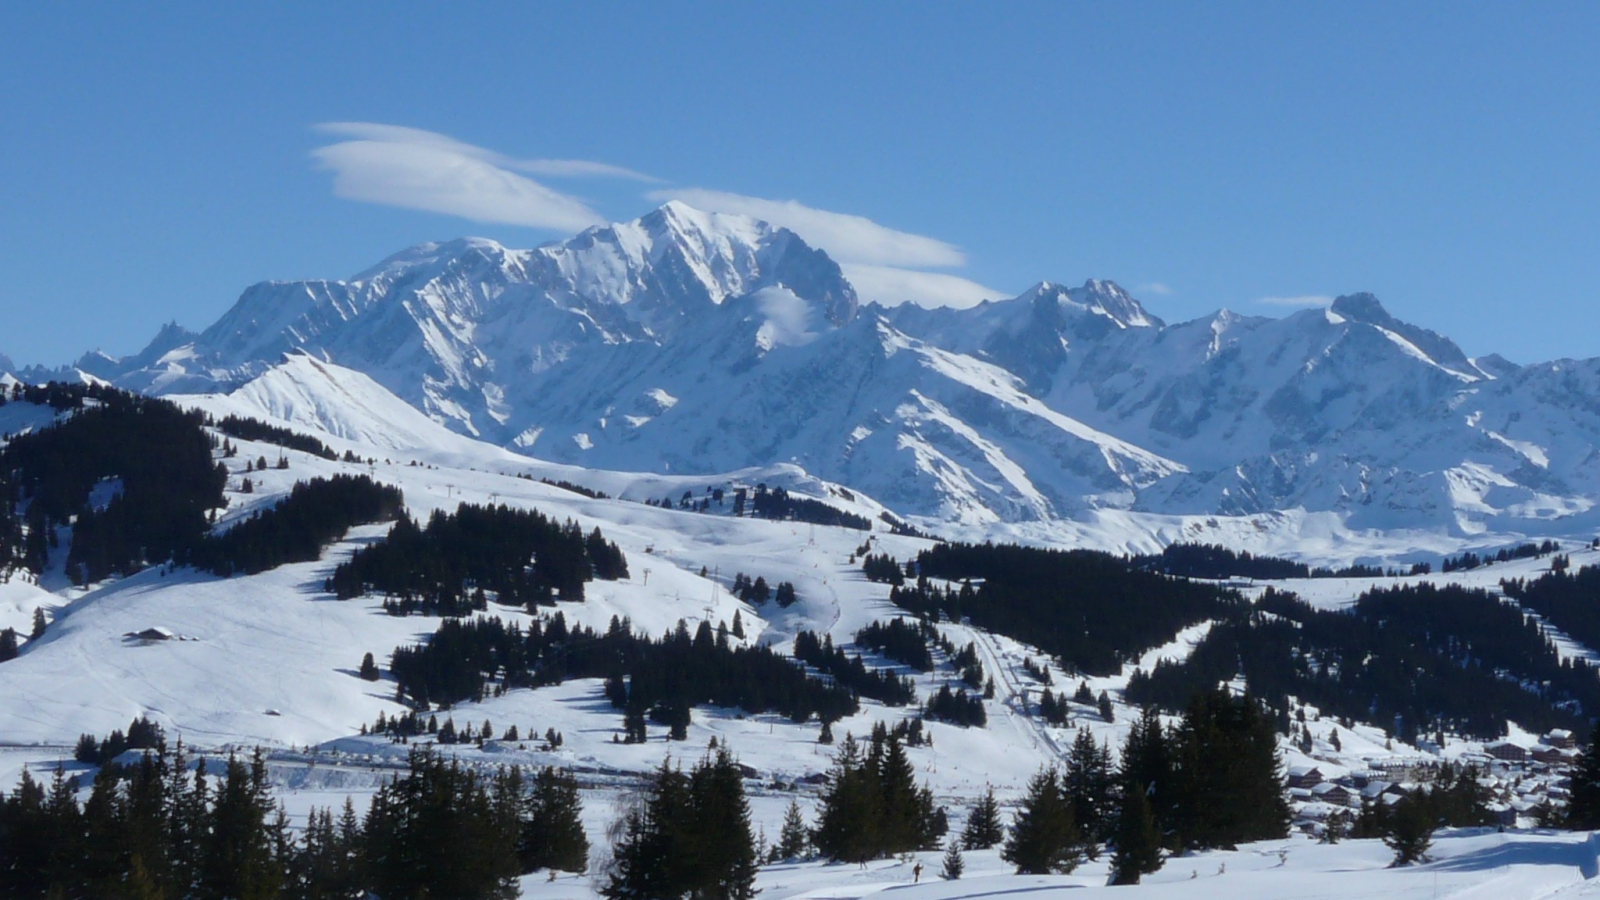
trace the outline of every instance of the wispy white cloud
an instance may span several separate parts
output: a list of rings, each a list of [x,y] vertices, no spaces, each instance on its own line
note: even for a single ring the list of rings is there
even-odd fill
[[[1140,290],[1149,294],[1159,296],[1165,296],[1172,295],[1173,291],[1171,287],[1164,283],[1158,282],[1152,282],[1140,286]]]
[[[328,122],[315,127],[320,131],[358,140],[433,146],[501,167],[554,178],[601,177],[659,183],[661,179],[623,167],[595,161],[562,159],[521,159],[463,142],[444,134],[411,127],[362,122]]]
[[[792,200],[773,200],[702,188],[673,188],[649,192],[647,198],[660,202],[675,199],[705,210],[746,215],[792,230],[809,243],[823,249],[838,262],[918,268],[963,266],[966,262],[966,256],[958,247],[938,239],[888,228],[865,217],[813,208]]]
[[[964,278],[946,273],[920,271],[905,268],[854,263],[840,265],[846,277],[855,288],[860,300],[893,306],[909,303],[931,308],[939,307],[968,308],[988,299],[998,299],[1009,295]]]
[[[1334,297],[1319,295],[1299,295],[1297,296],[1275,296],[1263,297],[1256,300],[1257,304],[1285,307],[1305,307],[1328,306],[1332,304]]]
[[[348,139],[314,150],[311,155],[334,176],[334,194],[346,199],[441,213],[479,221],[574,232],[604,222],[604,218],[576,197],[557,191],[521,173],[552,177],[605,177],[652,181],[650,176],[605,163],[577,160],[518,159],[426,130],[375,123],[339,122],[321,124],[317,129]]]

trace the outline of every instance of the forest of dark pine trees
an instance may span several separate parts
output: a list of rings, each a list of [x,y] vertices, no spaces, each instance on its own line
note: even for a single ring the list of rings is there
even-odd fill
[[[252,418],[230,415],[211,423],[222,433],[236,439],[270,444],[307,453],[329,460],[339,459],[338,455],[317,438]]]
[[[78,584],[95,581],[181,556],[207,532],[210,511],[222,507],[226,473],[212,458],[214,439],[204,431],[204,415],[183,410],[172,403],[93,385],[53,385],[23,388],[13,396],[23,401],[49,406],[64,414],[55,425],[12,438],[0,452],[1,532],[10,536],[10,559],[35,572],[43,571],[56,544],[56,529],[70,526],[72,538],[65,569]],[[19,523],[15,510],[26,504]]]
[[[1285,716],[1290,695],[1339,718],[1380,723],[1408,742],[1440,730],[1488,739],[1502,735],[1506,718],[1540,731],[1560,727],[1586,733],[1590,716],[1600,709],[1600,674],[1586,660],[1563,659],[1536,623],[1517,608],[1482,590],[1424,585],[1369,590],[1348,610],[1317,610],[1294,596],[1268,590],[1255,607],[1225,616],[1183,663],[1160,663],[1150,673],[1136,673],[1127,690],[1128,702],[1177,708],[1197,691],[1242,674],[1255,693]]]
[[[342,600],[376,592],[384,595],[386,609],[399,616],[414,613],[455,616],[486,609],[489,598],[507,606],[523,606],[532,611],[563,601],[582,601],[585,583],[593,579],[616,580],[629,576],[624,553],[595,529],[586,535],[574,521],[559,522],[535,510],[461,504],[454,513],[435,511],[424,528],[408,516],[401,516],[384,540],[355,552],[329,579],[328,588]]]
[[[1572,638],[1590,647],[1600,646],[1600,567],[1586,566],[1575,572],[1570,571],[1562,558],[1552,571],[1535,579],[1502,579],[1501,586],[1504,593],[1527,609],[1540,615]]]
[[[751,498],[750,511],[754,517],[781,520],[790,520],[818,525],[842,527],[865,531],[871,530],[871,521],[867,518],[844,511],[814,499],[792,495],[782,486],[770,489],[764,484],[758,484]],[[743,506],[743,489],[738,489],[735,496],[735,509],[740,510]]]
[[[330,459],[336,457],[320,440],[253,419],[229,416],[218,422],[165,401],[102,386],[54,384],[13,387],[9,400],[50,407],[60,415],[54,425],[11,438],[0,451],[0,568],[21,567],[41,573],[58,547],[58,529],[71,528],[65,570],[75,583],[87,584],[161,563],[191,564],[221,574],[263,571],[286,562],[308,560],[351,525],[392,518],[399,505],[398,492],[367,479],[341,476],[300,485],[276,507],[213,537],[210,531],[215,512],[225,507],[226,467],[213,459],[215,451],[230,456],[233,446],[207,433],[207,426],[241,439],[265,441]]]
[[[314,810],[297,836],[271,792],[262,755],[246,760],[230,755],[214,777],[207,777],[207,761],[190,759],[181,744],[170,754],[164,744],[129,765],[100,767],[86,803],[78,803],[73,783],[59,770],[44,784],[25,772],[20,784],[0,800],[0,895],[9,898],[126,898],[326,900],[367,896],[398,898],[422,896],[498,900],[515,896],[517,877],[546,868],[582,872],[588,867],[589,846],[581,824],[581,801],[571,773],[549,768],[528,774],[515,766],[484,774],[423,749],[411,753],[407,770],[378,789],[364,818],[347,801],[341,812]]]
[[[889,671],[867,667],[859,656],[852,656],[833,644],[831,635],[819,636],[812,631],[803,631],[796,635],[794,643],[794,658],[829,676],[833,682],[860,696],[875,700],[889,706],[904,706],[914,702],[916,698],[914,683],[909,677],[898,676]]]
[[[288,563],[316,561],[329,544],[343,538],[351,527],[396,519],[403,511],[403,495],[399,489],[379,484],[365,475],[340,475],[297,483],[285,498],[218,533],[200,537],[187,553],[188,564],[227,577],[236,573],[257,574]]]
[[[890,600],[917,615],[970,621],[973,625],[1032,644],[1058,658],[1067,668],[1095,675],[1115,674],[1124,662],[1171,639],[1180,629],[1221,615],[1243,602],[1236,595],[1210,586],[1131,568],[1125,560],[1100,552],[1046,550],[1009,545],[940,544],[921,552],[913,563],[919,580],[891,589]],[[865,562],[886,576],[897,568],[890,558],[869,557]],[[963,583],[960,588],[938,588],[929,579]]]
[[[561,612],[523,627],[497,618],[451,619],[443,622],[426,643],[396,649],[389,665],[400,695],[415,705],[450,704],[485,696],[492,690],[558,684],[572,678],[605,678],[607,695],[614,707],[623,711],[631,739],[648,718],[681,735],[692,707],[709,704],[755,713],[773,711],[801,723],[814,717],[828,723],[858,711],[857,695],[845,685],[809,676],[794,661],[767,648],[734,644],[728,631],[702,622],[692,636],[685,623],[657,640],[633,632],[629,623],[615,619],[603,634],[580,626],[569,629]]]

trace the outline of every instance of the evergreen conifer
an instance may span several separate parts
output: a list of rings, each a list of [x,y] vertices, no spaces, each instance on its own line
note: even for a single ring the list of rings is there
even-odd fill
[[[940,876],[946,880],[959,880],[964,871],[964,860],[961,853],[961,842],[953,838],[949,842],[943,861]]]
[[[1138,884],[1142,875],[1158,871],[1161,865],[1160,842],[1147,792],[1142,784],[1134,783],[1123,792],[1117,817],[1114,838],[1115,847],[1111,862],[1111,884],[1118,885]]]
[[[1053,769],[1043,769],[1033,777],[1001,854],[1002,858],[1016,866],[1018,874],[1035,874],[1070,873],[1078,864],[1082,854],[1081,841],[1073,818],[1072,805],[1062,793],[1059,774]]]
[[[1004,826],[1000,818],[1000,809],[992,787],[988,787],[967,818],[962,837],[964,849],[970,850],[989,849],[1004,840]]]

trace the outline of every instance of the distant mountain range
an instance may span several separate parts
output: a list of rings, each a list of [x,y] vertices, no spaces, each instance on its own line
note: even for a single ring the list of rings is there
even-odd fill
[[[24,370],[23,378],[92,377],[155,394],[226,392],[246,387],[300,353],[356,371],[455,432],[537,457],[587,467],[690,475],[790,462],[818,477],[863,491],[903,514],[976,526],[1068,520],[1112,509],[1176,515],[1244,516],[1288,509],[1336,513],[1349,528],[1578,535],[1600,526],[1600,359],[1518,366],[1498,357],[1470,359],[1446,336],[1395,319],[1368,293],[1275,319],[1224,312],[1169,325],[1109,280],[1070,288],[1043,282],[1017,297],[962,310],[862,305],[837,263],[790,232],[746,217],[706,213],[674,201],[633,222],[605,226],[530,251],[478,239],[415,246],[346,281],[266,282],[247,289],[227,315],[198,335],[169,325],[142,352],[123,359],[92,352],[64,370]],[[302,420],[334,427],[346,414],[331,383],[295,409]],[[336,383],[339,367],[316,369]]]

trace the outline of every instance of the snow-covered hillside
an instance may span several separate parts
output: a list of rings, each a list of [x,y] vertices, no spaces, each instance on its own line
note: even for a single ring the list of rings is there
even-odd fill
[[[786,650],[799,630],[816,629],[847,645],[862,626],[903,613],[887,602],[887,587],[864,580],[857,556],[862,544],[905,560],[928,542],[888,533],[878,500],[786,465],[704,476],[584,469],[533,459],[450,431],[361,374],[301,354],[229,394],[177,396],[176,401],[214,414],[257,416],[315,434],[347,462],[286,450],[289,469],[256,469],[250,494],[238,490],[248,460],[279,455],[277,447],[242,440],[232,458],[223,529],[280,499],[297,480],[337,473],[365,474],[401,488],[416,517],[470,502],[530,507],[604,531],[629,557],[630,578],[591,583],[584,602],[559,604],[566,621],[604,629],[614,615],[653,635],[686,623],[742,621],[749,641]],[[380,715],[400,715],[392,680],[364,681],[355,672],[364,652],[384,661],[394,649],[426,639],[440,622],[429,616],[389,617],[375,596],[338,602],[323,587],[334,567],[387,528],[365,525],[316,560],[226,579],[185,569],[151,568],[125,579],[51,593],[20,577],[0,586],[0,626],[26,631],[35,608],[46,609],[50,627],[0,673],[0,784],[12,784],[22,766],[51,767],[68,757],[79,733],[105,734],[145,715],[205,754],[258,745],[270,749],[272,778],[297,824],[312,807],[366,799],[409,749],[360,731]],[[760,777],[752,783],[754,816],[769,835],[775,834],[791,797],[813,811],[814,791],[779,788],[826,771],[832,751],[817,743],[817,726],[774,715],[696,708],[686,742],[616,743],[621,721],[598,679],[577,679],[552,687],[514,690],[438,712],[462,724],[517,725],[523,735],[561,732],[562,747],[499,740],[452,750],[473,765],[557,763],[583,773],[588,831],[597,845],[626,789],[668,753],[691,755],[713,738],[727,742]],[[1388,851],[1370,840],[1326,848],[1303,838],[1175,859],[1130,895],[1199,896],[1224,888],[1247,897],[1299,897],[1308,883],[1327,884],[1326,896],[1431,896],[1435,881],[1449,891],[1578,892],[1594,870],[1595,848],[1578,836],[1462,832],[1442,837],[1430,867],[1388,871]],[[1113,698],[1110,722],[1090,704],[1074,704],[1069,727],[1051,727],[1037,715],[1042,685],[1024,666],[1047,659],[1035,647],[964,624],[938,626],[957,647],[971,642],[997,688],[983,729],[928,722],[932,744],[908,749],[919,775],[957,818],[990,785],[1010,802],[1039,767],[1057,762],[1079,727],[1117,746],[1137,714],[1121,700],[1129,676],[1161,659],[1182,660],[1205,635],[1209,622],[1186,629],[1116,674],[1085,680]],[[907,886],[912,862],[937,872],[937,852],[857,868],[804,863],[764,868],[759,886],[771,897],[861,897],[885,891],[942,900],[1000,892],[1078,890],[1104,884],[1105,860],[1087,864],[1074,875],[1041,879],[1013,876],[992,851],[970,853],[963,881]],[[642,502],[760,482],[815,498],[875,522],[873,532],[736,517],[720,507],[697,513]],[[1240,539],[1263,532],[1243,519],[1210,522],[1111,510],[1085,536],[1161,542],[1233,528]],[[1353,769],[1373,761],[1413,759],[1421,753],[1364,724],[1342,729],[1339,751],[1320,739],[1311,758],[1285,742],[1287,760]],[[738,572],[795,584],[800,602],[788,608],[740,603],[727,589]],[[1318,579],[1275,583],[1324,607],[1347,603],[1371,581]],[[1548,568],[1548,560],[1523,560],[1432,580],[1488,585]],[[864,701],[860,713],[834,725],[840,734],[913,717],[917,710]],[[586,879],[528,880],[523,889],[529,897],[593,897]],[[54,414],[24,402],[0,408],[12,433],[46,425]],[[942,654],[931,674],[913,674],[921,697],[958,678]],[[490,604],[490,615],[526,623],[526,610]],[[612,496],[591,498],[540,480],[568,481]],[[1451,759],[1477,753],[1480,743],[1452,739]],[[1044,661],[1059,689],[1079,677]],[[1573,548],[1574,565],[1600,561],[1595,551]],[[1553,633],[1575,655],[1595,652]],[[1331,525],[1294,524],[1310,536]],[[138,637],[154,628],[171,639]]]

